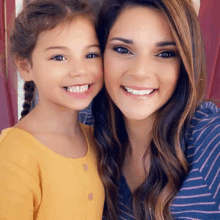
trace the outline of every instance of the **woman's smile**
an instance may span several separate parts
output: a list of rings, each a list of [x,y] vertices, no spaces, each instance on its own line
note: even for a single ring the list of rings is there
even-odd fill
[[[125,9],[118,17],[109,34],[104,54],[105,83],[107,91],[113,101],[127,119],[142,120],[146,119],[159,110],[171,97],[175,90],[179,75],[180,67],[180,59],[177,48],[168,23],[161,12],[155,9],[144,8],[139,6]],[[132,20],[128,19],[132,16]]]
[[[133,86],[121,86],[121,88],[127,97],[132,98],[134,100],[144,100],[148,99],[153,96],[155,95],[158,90],[158,89],[149,88]]]

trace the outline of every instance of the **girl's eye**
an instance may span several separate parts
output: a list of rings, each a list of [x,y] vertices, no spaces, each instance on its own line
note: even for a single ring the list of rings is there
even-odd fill
[[[118,47],[114,47],[113,50],[117,51],[118,53],[125,54],[130,54],[131,53],[127,48],[123,47],[116,46]]]
[[[163,52],[157,55],[158,57],[165,58],[169,58],[177,56],[176,55],[176,53],[171,51],[167,51]]]
[[[98,54],[93,53],[91,54],[86,55],[86,58],[94,58],[98,57]]]
[[[67,59],[63,56],[61,55],[57,55],[53,57],[52,56],[52,60],[59,61],[63,61]]]

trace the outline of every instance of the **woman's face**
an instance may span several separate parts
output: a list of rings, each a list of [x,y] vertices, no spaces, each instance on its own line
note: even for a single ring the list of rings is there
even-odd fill
[[[107,90],[111,98],[116,105],[122,112],[126,119],[135,120],[144,120],[154,115],[171,97],[175,89],[179,75],[181,61],[178,52],[177,48],[168,23],[162,13],[156,9],[136,6],[127,8],[121,13],[110,31],[107,41],[104,57],[105,82]]]

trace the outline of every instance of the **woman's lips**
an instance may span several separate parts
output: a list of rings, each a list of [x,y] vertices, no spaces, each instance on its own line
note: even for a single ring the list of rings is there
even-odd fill
[[[143,100],[144,98],[144,100],[151,97],[157,93],[158,89],[142,87],[132,86],[121,86],[121,88],[125,94],[125,95],[134,99],[139,99]]]

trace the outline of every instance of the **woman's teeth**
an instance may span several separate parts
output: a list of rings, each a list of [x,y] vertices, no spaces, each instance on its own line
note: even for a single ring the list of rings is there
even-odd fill
[[[125,90],[130,93],[136,95],[151,95],[149,94],[153,93],[154,89],[148,90],[136,90],[126,87],[124,87]]]
[[[65,87],[65,89],[69,92],[78,93],[82,93],[88,90],[89,89],[89,85],[85,85],[83,86],[79,86]]]

